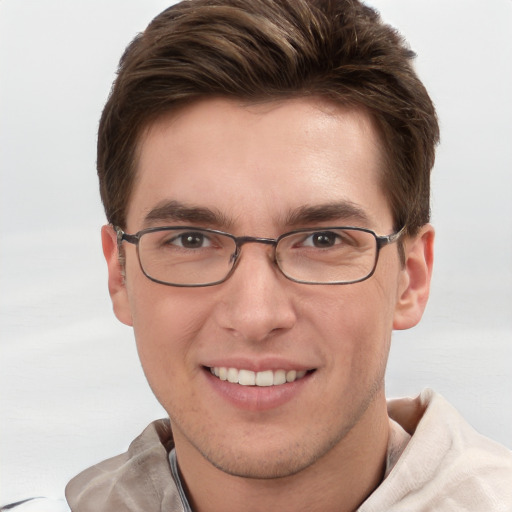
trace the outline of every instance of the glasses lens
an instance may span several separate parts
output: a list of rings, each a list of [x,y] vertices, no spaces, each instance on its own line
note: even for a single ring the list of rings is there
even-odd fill
[[[197,286],[211,284],[221,281],[227,276],[232,267],[232,256],[236,249],[235,241],[228,236],[207,230],[174,228],[147,232],[141,236],[138,247],[140,263],[145,274],[152,279],[167,284],[189,286]]]
[[[376,264],[377,252],[377,244],[375,236],[370,232],[348,228],[342,229],[333,229],[306,231],[291,234],[284,237],[280,240],[276,250],[278,264],[285,275],[293,280],[308,283],[348,283],[364,279],[372,273]]]

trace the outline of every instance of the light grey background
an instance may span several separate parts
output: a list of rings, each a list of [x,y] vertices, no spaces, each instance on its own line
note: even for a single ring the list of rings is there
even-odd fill
[[[111,312],[98,232],[104,220],[99,200],[95,172],[95,135],[98,119],[123,48],[168,2],[157,0],[0,0],[0,483],[0,504],[36,495],[59,497],[68,478],[87,466],[122,451],[149,421],[164,414],[149,390],[138,362],[130,329],[118,323]],[[411,331],[395,333],[387,381],[388,395],[416,394],[427,385],[444,394],[478,430],[512,448],[512,99],[512,0],[373,0],[385,19],[399,28],[419,55],[416,66],[438,107],[443,138],[433,176],[433,220],[437,230],[437,256],[431,302],[421,325]]]

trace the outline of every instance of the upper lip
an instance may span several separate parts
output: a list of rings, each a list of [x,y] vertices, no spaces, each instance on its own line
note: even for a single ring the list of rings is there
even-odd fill
[[[212,360],[204,363],[202,365],[209,368],[220,367],[243,369],[258,372],[270,370],[275,371],[280,370],[291,371],[289,370],[307,371],[315,369],[315,366],[279,358],[252,359],[244,358],[233,358],[229,358]]]

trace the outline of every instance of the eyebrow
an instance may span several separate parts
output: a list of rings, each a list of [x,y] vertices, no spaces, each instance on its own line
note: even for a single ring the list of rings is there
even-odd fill
[[[148,227],[160,223],[183,222],[208,227],[212,226],[228,230],[233,224],[232,220],[220,212],[205,207],[193,206],[174,200],[168,200],[158,204],[148,212],[144,218],[144,226]],[[296,227],[326,222],[350,222],[368,226],[370,222],[368,215],[361,207],[349,201],[341,201],[315,205],[298,207],[289,212],[285,219],[285,226]]]
[[[349,201],[341,201],[339,202],[332,202],[319,205],[307,206],[303,206],[291,211],[286,219],[287,226],[297,226],[331,221],[354,222],[368,227],[370,221],[369,217],[363,209],[356,204]]]
[[[167,223],[172,222],[187,222],[193,224],[198,224],[208,226],[216,226],[229,227],[232,223],[221,213],[205,207],[201,207],[191,206],[175,200],[165,201],[158,204],[148,212],[144,218],[144,225],[149,226],[161,222]]]

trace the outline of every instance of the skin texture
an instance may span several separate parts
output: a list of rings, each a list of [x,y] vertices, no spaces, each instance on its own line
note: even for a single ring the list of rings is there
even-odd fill
[[[405,240],[406,264],[401,266],[396,244],[383,248],[375,274],[364,282],[345,286],[303,285],[288,280],[275,268],[270,247],[253,243],[245,246],[235,273],[223,284],[202,288],[175,288],[151,282],[140,271],[135,246],[126,243],[126,278],[122,276],[112,227],[105,226],[101,237],[109,269],[109,287],[116,315],[124,323],[133,326],[141,361],[152,390],[170,415],[179,464],[194,510],[306,510],[354,510],[382,480],[388,433],[388,422],[383,383],[392,330],[412,327],[420,320],[428,295],[432,261],[433,229],[427,224],[415,238]],[[204,100],[187,106],[153,124],[141,139],[137,178],[128,209],[126,232],[133,233],[151,225],[194,225],[224,230],[239,236],[277,237],[284,232],[303,227],[353,225],[370,228],[380,235],[393,233],[393,218],[379,183],[382,162],[379,138],[370,117],[362,111],[337,106],[315,97],[251,105],[223,99]],[[301,381],[295,382],[283,396],[279,386],[261,391],[232,384],[228,394],[204,368],[210,366],[230,366],[258,371],[277,368],[313,370]],[[178,201],[190,208],[208,208],[216,218],[159,218],[147,221],[148,213],[170,201]],[[317,220],[290,218],[293,211],[342,202],[358,208],[364,215],[346,217],[330,213],[319,215]]]

